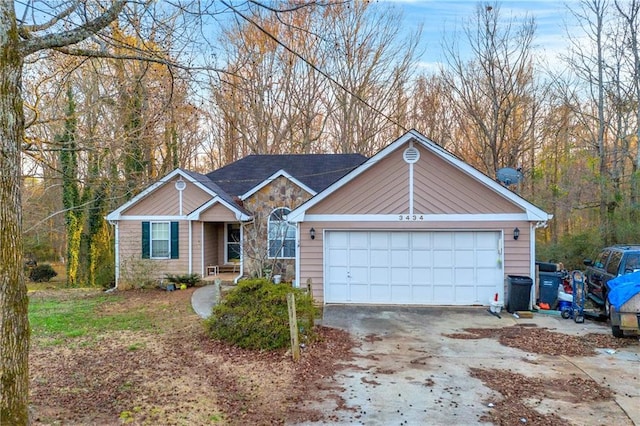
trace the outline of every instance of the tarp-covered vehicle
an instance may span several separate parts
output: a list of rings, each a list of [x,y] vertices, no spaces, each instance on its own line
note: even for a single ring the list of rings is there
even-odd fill
[[[626,334],[636,334],[640,333],[640,272],[635,272],[627,275],[622,275],[608,281],[607,285],[608,289],[607,305],[607,309],[612,330],[612,334],[616,337],[622,337]]]

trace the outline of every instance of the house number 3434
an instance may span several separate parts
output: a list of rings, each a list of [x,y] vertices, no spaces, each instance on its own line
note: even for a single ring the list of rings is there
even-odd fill
[[[422,215],[417,215],[413,214],[415,215],[399,215],[398,217],[399,221],[422,221],[424,220],[424,216]]]

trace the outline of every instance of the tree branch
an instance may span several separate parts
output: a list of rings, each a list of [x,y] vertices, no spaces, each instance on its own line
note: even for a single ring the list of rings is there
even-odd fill
[[[30,38],[22,42],[20,50],[23,55],[26,56],[37,51],[50,48],[58,48],[76,44],[90,37],[106,27],[116,19],[128,0],[115,0],[112,4],[110,8],[97,18],[82,25],[72,30],[61,32],[40,37]]]
[[[31,39],[31,32],[43,31],[48,29],[52,27],[61,20],[69,16],[78,5],[78,0],[76,0],[65,10],[58,14],[53,17],[52,19],[45,23],[37,25],[25,25],[19,26],[18,31],[20,36],[24,39]]]

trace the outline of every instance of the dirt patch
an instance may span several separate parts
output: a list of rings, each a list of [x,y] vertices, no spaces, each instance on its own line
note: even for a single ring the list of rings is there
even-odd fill
[[[247,351],[209,339],[199,319],[190,308],[192,289],[168,293],[161,291],[128,291],[118,293],[118,301],[104,305],[102,315],[131,310],[140,310],[154,322],[154,328],[149,331],[104,332],[85,338],[74,338],[52,346],[45,340],[33,339],[30,357],[30,376],[32,415],[35,424],[211,424],[283,424],[287,422],[318,421],[324,419],[324,414],[308,407],[306,397],[316,395],[322,383],[351,359],[354,342],[346,331],[320,327],[318,341],[305,345],[300,362],[294,363],[286,351],[270,352]],[[93,297],[84,293],[58,292],[57,296],[66,299],[76,297]],[[31,297],[52,297],[52,294],[35,294]]]
[[[614,399],[613,392],[590,379],[572,377],[566,380],[554,380],[546,378],[529,377],[507,370],[471,368],[470,372],[471,376],[480,380],[488,387],[499,393],[501,397],[496,400],[484,401],[492,410],[479,419],[499,425],[534,424],[544,426],[567,424],[566,420],[556,413],[543,413],[535,409],[536,403],[546,399],[561,400],[572,404],[588,402],[600,402]],[[530,353],[555,356],[591,356],[596,354],[595,348],[608,348],[615,349],[630,346],[636,343],[634,339],[619,339],[605,334],[591,333],[580,336],[573,336],[526,324],[496,329],[466,328],[465,333],[445,334],[446,338],[469,339],[492,338],[506,346],[520,349]]]
[[[497,425],[531,424],[543,426],[553,426],[563,424],[568,424],[566,419],[555,413],[542,413],[535,409],[536,402],[546,399],[562,400],[571,403],[600,402],[613,399],[613,393],[590,379],[577,378],[577,377],[562,381],[529,377],[509,371],[504,370],[471,368],[471,377],[479,379],[488,387],[501,394],[502,398],[485,402],[492,408],[489,414],[484,415],[479,419]]]
[[[502,345],[520,349],[531,353],[558,356],[558,355],[573,356],[591,356],[596,354],[595,348],[607,348],[616,349],[630,346],[637,343],[634,339],[620,339],[607,334],[591,333],[579,336],[574,336],[552,331],[546,328],[540,328],[529,324],[493,329],[471,328],[464,329],[464,333],[447,334],[443,336],[458,339],[470,339],[493,338],[499,341]]]

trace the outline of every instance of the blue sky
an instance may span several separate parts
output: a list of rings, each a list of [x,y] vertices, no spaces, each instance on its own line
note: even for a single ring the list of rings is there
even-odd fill
[[[441,60],[441,44],[445,33],[450,34],[454,31],[460,31],[465,23],[474,15],[478,1],[466,0],[393,0],[394,5],[403,9],[404,23],[408,29],[414,29],[421,24],[423,25],[422,47],[424,51],[422,58],[423,66],[430,68]],[[557,54],[565,51],[568,44],[565,26],[571,22],[565,2],[561,1],[537,0],[539,1],[499,1],[501,15],[503,19],[513,18],[517,19],[526,15],[533,16],[537,27],[536,32],[535,45],[546,57],[549,61],[553,61]]]

